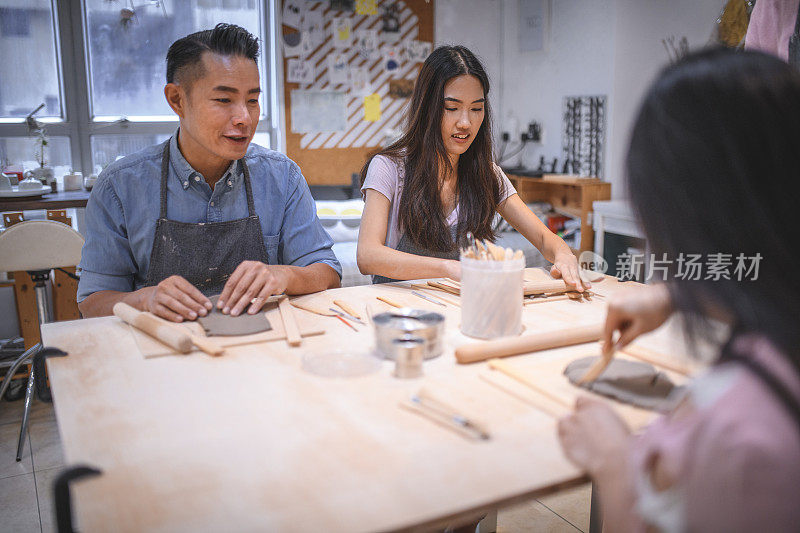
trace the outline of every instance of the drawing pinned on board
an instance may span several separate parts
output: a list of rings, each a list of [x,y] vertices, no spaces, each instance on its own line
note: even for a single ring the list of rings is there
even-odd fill
[[[355,8],[355,0],[330,0],[330,9],[332,10],[353,12]]]
[[[333,47],[337,48],[347,48],[351,46],[352,40],[352,23],[350,18],[342,16],[340,17],[335,17],[332,22],[331,27]]]
[[[309,40],[313,48],[321,46],[324,42],[325,38],[323,13],[319,10],[315,10],[313,11],[308,11],[304,14],[302,24],[302,31],[309,36]]]
[[[383,8],[383,12],[381,16],[382,20],[382,32],[387,33],[399,33],[400,29],[400,16],[398,6],[394,3],[393,3]]]
[[[391,79],[389,82],[389,96],[396,99],[409,98],[413,92],[414,86],[414,80],[406,79]]]
[[[303,3],[299,0],[284,0],[282,16],[282,24],[298,30],[301,29],[301,22],[303,14]]]
[[[329,133],[345,131],[347,126],[346,106],[346,93],[342,91],[316,91],[295,89],[291,91],[291,115],[292,133]]]
[[[378,31],[370,29],[358,29],[354,31],[354,47],[362,60],[373,61],[380,58],[379,48]]]
[[[312,62],[301,59],[289,59],[287,63],[287,83],[312,84],[315,79],[315,72],[314,65]]]
[[[348,57],[346,54],[333,52],[327,56],[328,80],[331,85],[348,84]]]
[[[432,50],[432,43],[423,41],[412,40],[405,43],[405,56],[408,61],[416,63],[424,62]]]
[[[364,67],[350,67],[350,88],[353,96],[365,96],[372,93],[368,70]]]
[[[398,70],[400,66],[400,47],[387,47],[383,53],[383,60],[384,70],[387,72],[394,72]]]
[[[307,56],[313,49],[310,42],[308,34],[304,32],[283,33],[283,43],[284,57],[288,58],[302,56]]]
[[[355,10],[357,15],[377,15],[377,4],[376,0],[356,0],[356,5]]]
[[[364,97],[364,120],[370,122],[378,122],[381,118],[381,99],[380,94],[374,93]]]

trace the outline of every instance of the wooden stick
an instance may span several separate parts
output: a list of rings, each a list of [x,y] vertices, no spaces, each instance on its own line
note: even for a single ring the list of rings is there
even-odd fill
[[[325,309],[320,308],[308,303],[294,300],[290,302],[292,306],[318,315],[331,317],[332,316],[336,316],[335,314]]]
[[[505,258],[505,252],[503,248],[492,243],[487,240],[485,243],[485,245],[492,259],[496,261],[503,261]]]
[[[576,327],[557,331],[539,332],[534,334],[489,341],[465,344],[456,348],[455,355],[458,362],[462,364],[472,363],[494,358],[528,353],[543,350],[597,341],[602,337],[603,323],[593,325]]]
[[[566,292],[568,289],[566,282],[560,279],[552,279],[554,280],[534,281],[526,281],[523,285],[524,295],[526,296],[536,294],[540,294],[562,292]]]
[[[289,346],[300,346],[302,339],[296,320],[292,306],[287,298],[284,298],[279,301],[278,306],[281,318],[282,319],[287,338],[287,342]]]
[[[334,300],[333,303],[339,307],[344,311],[353,317],[360,319],[362,318],[360,314],[352,307],[344,301],[340,300]]]
[[[456,295],[460,295],[460,289],[439,282],[433,281],[428,281],[427,283],[430,287],[434,287],[449,293]]]
[[[601,356],[586,372],[577,382],[579,385],[596,380],[605,370],[608,367],[612,360],[615,353],[613,347],[610,350],[604,351]]]
[[[381,296],[377,296],[376,298],[381,301],[393,307],[398,308],[403,308],[404,306],[388,298]]]
[[[202,351],[213,356],[218,356],[224,353],[225,349],[206,337],[193,334],[190,334],[190,338],[193,344]]]
[[[461,284],[459,281],[454,280],[450,278],[443,278],[446,282],[454,287],[460,288]]]
[[[556,301],[565,300],[569,299],[567,295],[563,294],[564,295],[560,295],[549,297],[543,297],[532,299],[525,299],[524,304],[525,305],[535,304]]]
[[[535,384],[525,376],[510,366],[505,362],[498,359],[489,359],[488,364],[489,368],[493,370],[497,370],[516,380],[531,389],[566,408],[571,409],[572,407],[568,402],[558,397]]]
[[[497,377],[492,374],[480,373],[479,377],[487,383],[509,395],[527,404],[531,405],[558,420],[567,413],[559,403],[558,406],[546,401],[538,395],[525,395],[509,387],[507,383],[500,383]]]
[[[631,357],[663,368],[685,376],[691,376],[693,372],[690,366],[682,364],[678,361],[665,361],[664,356],[646,348],[636,345],[629,345],[619,350],[620,353],[627,355]]]

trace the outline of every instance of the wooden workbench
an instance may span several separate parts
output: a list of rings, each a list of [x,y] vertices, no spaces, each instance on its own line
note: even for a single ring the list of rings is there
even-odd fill
[[[44,325],[44,344],[62,348],[70,355],[48,360],[59,430],[68,464],[85,463],[102,469],[102,476],[73,483],[73,504],[81,531],[351,531],[426,530],[473,517],[481,512],[547,494],[586,480],[565,458],[557,441],[554,416],[565,411],[503,375],[493,375],[485,363],[457,365],[453,347],[471,341],[458,331],[460,308],[442,308],[413,296],[408,289],[387,285],[338,289],[304,298],[325,306],[341,298],[363,312],[368,301],[376,313],[389,308],[374,298],[379,294],[419,308],[445,312],[447,323],[444,355],[425,363],[423,379],[399,380],[392,377],[393,363],[385,361],[376,373],[356,378],[324,378],[302,371],[303,355],[340,349],[366,353],[374,343],[370,326],[354,332],[339,321],[297,310],[301,328],[322,325],[327,334],[304,338],[301,347],[290,348],[282,341],[227,348],[227,354],[216,359],[201,353],[144,358],[149,345],[127,325],[112,317]],[[397,406],[423,386],[488,424],[491,440],[471,440]],[[603,321],[605,301],[596,298],[592,303],[565,300],[526,306],[523,319],[527,334]],[[597,344],[588,344],[506,359],[559,395],[572,399],[578,394],[559,372],[573,358],[597,353]],[[675,352],[662,333],[640,340],[643,345],[664,353]],[[637,426],[643,426],[652,414],[620,406],[620,413]],[[622,285],[609,278],[594,287],[606,295]],[[280,326],[276,310],[267,312],[273,325]]]

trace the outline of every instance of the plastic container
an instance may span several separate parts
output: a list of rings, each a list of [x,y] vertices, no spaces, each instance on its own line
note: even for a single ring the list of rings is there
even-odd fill
[[[525,259],[521,258],[502,261],[472,259],[461,256],[461,332],[469,336],[484,339],[519,335],[522,330],[523,290]]]

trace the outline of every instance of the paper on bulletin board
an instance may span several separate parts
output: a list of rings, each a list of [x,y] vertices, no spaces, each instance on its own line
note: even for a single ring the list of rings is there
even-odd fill
[[[289,59],[287,62],[287,82],[291,83],[310,84],[314,83],[315,77],[315,73],[314,64],[310,61],[302,59]]]
[[[296,89],[291,91],[291,117],[292,133],[323,132],[337,132],[346,130],[347,122],[346,109],[347,93],[343,91],[317,91]]]
[[[374,93],[364,97],[364,120],[370,122],[378,122],[381,118],[381,99],[380,94]]]
[[[351,46],[352,42],[352,23],[350,17],[334,17],[331,25],[332,39],[333,46],[336,48],[347,48]]]
[[[331,52],[326,59],[328,71],[328,80],[331,85],[346,84],[349,80],[349,70],[348,55],[344,53]]]
[[[283,34],[283,43],[284,57],[289,58],[294,57],[307,56],[313,49],[310,41],[309,36],[306,32],[296,32],[292,33],[287,33]]]
[[[359,67],[350,67],[350,91],[353,96],[365,96],[373,92],[369,77],[369,73],[366,67],[361,66]]]
[[[325,39],[324,22],[323,12],[316,10],[314,11],[306,11],[304,14],[302,24],[302,31],[307,34],[312,47],[315,48],[323,44]]]
[[[544,49],[544,36],[546,21],[546,11],[545,0],[520,0],[519,5],[518,34],[520,52],[539,51]]]
[[[358,53],[361,59],[368,61],[373,61],[380,58],[379,48],[380,44],[378,36],[378,30],[370,29],[356,29],[354,32],[354,47]]]
[[[376,0],[356,0],[356,5],[355,10],[356,14],[361,15],[377,15],[377,4]]]
[[[281,24],[297,29],[301,29],[301,22],[304,8],[302,0],[285,0],[284,3]]]
[[[391,73],[399,70],[401,59],[401,47],[397,46],[387,46],[383,52],[383,66],[386,73]]]
[[[432,50],[432,43],[428,42],[413,40],[406,42],[405,47],[406,58],[408,61],[417,63],[422,62],[429,56]]]

